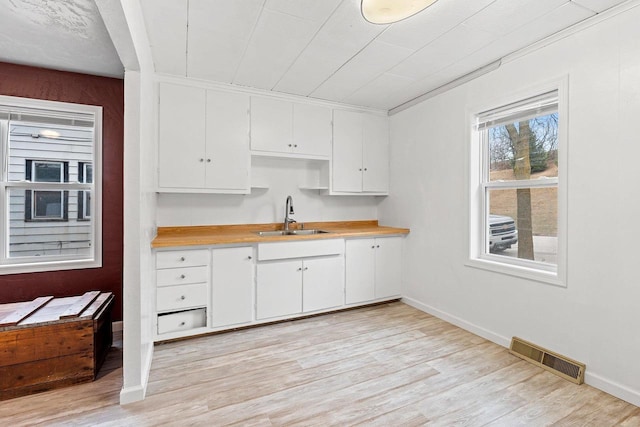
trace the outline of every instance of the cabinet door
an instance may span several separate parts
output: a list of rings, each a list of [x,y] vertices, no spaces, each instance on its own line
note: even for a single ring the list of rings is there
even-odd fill
[[[236,247],[238,248],[212,249],[211,311],[213,327],[238,324],[251,322],[253,313],[253,296],[254,276],[253,247]]]
[[[205,181],[205,97],[206,91],[202,89],[165,83],[159,83],[159,105],[158,154],[159,188],[203,188]]]
[[[375,298],[381,298],[401,295],[402,263],[402,238],[398,237],[391,237],[387,238],[379,238],[375,239],[375,244],[376,248],[375,255]]]
[[[249,143],[249,96],[245,94],[213,91],[208,89],[206,100],[206,187],[213,189],[242,190],[249,191],[250,154]]]
[[[329,157],[331,154],[331,109],[326,107],[303,104],[293,104],[293,135],[294,153],[316,156],[324,156]]]
[[[333,123],[333,146],[332,169],[332,185],[333,191],[344,192],[362,192],[362,114],[355,112],[338,110],[334,110]]]
[[[375,243],[374,239],[346,240],[345,269],[346,304],[362,302],[373,300],[376,296],[374,282],[375,278],[374,274],[375,268]]]
[[[311,311],[338,307],[344,304],[344,257],[340,256],[338,257],[322,258],[306,260],[303,261],[303,311],[307,312]]]
[[[267,263],[262,263],[257,265],[257,319],[262,319],[287,315],[298,313],[302,312],[302,263],[299,259],[294,261],[283,261]]]
[[[383,116],[376,116],[368,114],[363,114],[363,179],[362,190],[366,192],[382,192],[387,193],[389,190],[389,131],[388,118]]]
[[[293,149],[292,136],[293,103],[287,101],[256,97],[251,97],[251,150],[287,153]]]

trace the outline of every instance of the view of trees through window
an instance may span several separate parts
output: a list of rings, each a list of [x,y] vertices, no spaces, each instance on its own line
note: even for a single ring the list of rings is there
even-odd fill
[[[489,210],[489,245],[492,253],[553,264],[557,264],[558,202],[557,186],[558,168],[558,112],[548,114],[518,118],[512,122],[502,123],[486,129],[488,141],[488,183],[502,183],[502,185],[487,185],[486,194]]]

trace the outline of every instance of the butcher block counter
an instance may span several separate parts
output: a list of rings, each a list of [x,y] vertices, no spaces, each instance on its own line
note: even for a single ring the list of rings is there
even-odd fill
[[[260,236],[257,232],[266,231],[282,230],[283,223],[229,225],[195,226],[173,227],[160,227],[156,237],[152,242],[152,248],[162,248],[204,245],[220,245],[266,243],[270,242],[346,238],[359,238],[394,235],[405,235],[409,233],[409,229],[383,226],[379,225],[377,220],[365,220],[363,221],[343,221],[295,223],[291,225],[290,229],[313,229],[325,231],[326,233],[306,235]]]

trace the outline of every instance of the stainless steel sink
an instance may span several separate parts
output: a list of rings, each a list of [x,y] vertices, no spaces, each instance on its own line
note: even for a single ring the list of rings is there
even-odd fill
[[[315,229],[303,229],[301,230],[284,230],[266,231],[262,231],[255,233],[262,237],[286,236],[287,235],[308,235],[321,234],[330,233],[327,231]]]

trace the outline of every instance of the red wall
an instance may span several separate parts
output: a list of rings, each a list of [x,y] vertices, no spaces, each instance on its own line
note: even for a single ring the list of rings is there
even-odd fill
[[[78,295],[90,290],[112,291],[116,297],[113,315],[114,320],[122,320],[123,223],[123,132],[124,110],[124,84],[123,80],[4,63],[0,62],[0,95],[4,95],[103,106],[103,174],[102,201],[103,233],[102,237],[103,253],[102,268],[9,275],[0,275],[0,303],[27,301],[40,296],[52,295],[56,297]]]

